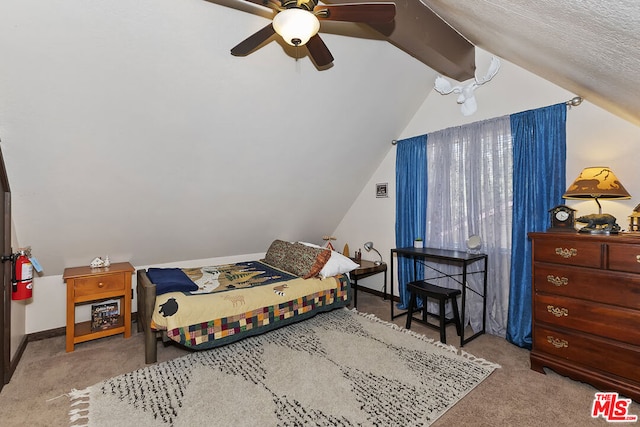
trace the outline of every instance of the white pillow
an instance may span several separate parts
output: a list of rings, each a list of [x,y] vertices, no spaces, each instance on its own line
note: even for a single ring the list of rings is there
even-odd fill
[[[359,265],[349,258],[333,250],[330,258],[318,274],[323,278],[324,278],[347,273],[359,267]],[[311,243],[298,242],[302,244],[313,247],[322,247]]]
[[[324,266],[318,274],[323,278],[329,277],[350,272],[355,269],[359,267],[359,265],[349,258],[337,252],[332,251],[331,257]]]

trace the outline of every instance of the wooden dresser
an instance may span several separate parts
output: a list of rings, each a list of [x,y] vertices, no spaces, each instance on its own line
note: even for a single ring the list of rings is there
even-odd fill
[[[595,236],[575,233],[529,233],[533,246],[533,317],[532,321],[533,345],[530,358],[532,369],[544,373],[543,367],[548,367],[561,374],[590,384],[602,391],[614,391],[640,402],[640,236],[634,235]]]

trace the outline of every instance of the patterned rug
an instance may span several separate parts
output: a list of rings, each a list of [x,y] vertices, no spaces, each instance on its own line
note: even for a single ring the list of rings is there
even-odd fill
[[[318,315],[308,320],[216,349],[198,352],[109,379],[83,390],[72,390],[71,424],[94,426],[251,426],[428,426],[492,373],[499,366],[424,337],[354,310],[340,309]]]

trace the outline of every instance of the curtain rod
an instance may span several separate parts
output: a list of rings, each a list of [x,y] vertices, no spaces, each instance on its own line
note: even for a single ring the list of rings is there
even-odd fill
[[[579,96],[575,96],[575,97],[565,102],[565,105],[569,106],[569,108],[578,106],[582,103],[583,99],[583,98]],[[397,145],[398,141],[399,140],[393,139],[391,142],[392,145]]]
[[[569,106],[569,107],[573,107],[578,106],[582,103],[583,99],[582,97],[578,96],[575,97],[565,102],[565,104]]]

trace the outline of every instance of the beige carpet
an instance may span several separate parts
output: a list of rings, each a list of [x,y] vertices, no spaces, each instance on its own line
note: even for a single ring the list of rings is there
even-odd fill
[[[589,416],[596,389],[588,385],[574,381],[549,371],[544,375],[530,370],[528,351],[512,345],[499,337],[483,335],[464,346],[464,351],[502,365],[484,381],[434,423],[434,427],[451,426],[570,426],[611,425],[602,419],[593,419]],[[0,392],[0,425],[4,427],[43,426],[69,426],[69,390],[86,388],[100,381],[144,367],[144,336],[134,332],[131,338],[127,339],[117,336],[79,344],[73,353],[65,353],[65,340],[63,336],[29,343],[11,382]],[[358,309],[389,321],[389,302],[373,294],[358,292]],[[183,356],[188,352],[173,346],[164,347],[159,343],[158,356],[160,362]],[[411,329],[437,340],[438,332],[415,322]],[[450,343],[457,345],[454,325],[446,330]],[[633,414],[640,414],[640,404],[633,403],[629,411]],[[393,320],[398,325],[404,325],[404,316]]]
[[[134,425],[138,427],[171,426],[248,426],[252,425],[281,426],[391,426],[404,427],[430,425],[499,367],[494,364],[380,320],[371,315],[363,315],[353,310],[338,309],[289,326],[216,349],[194,353],[103,381],[86,389],[72,391],[72,424],[93,426]]]

